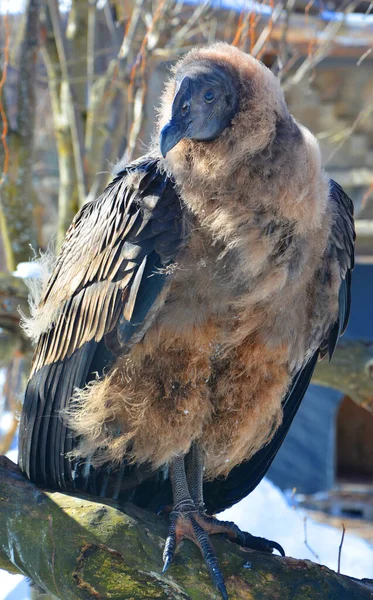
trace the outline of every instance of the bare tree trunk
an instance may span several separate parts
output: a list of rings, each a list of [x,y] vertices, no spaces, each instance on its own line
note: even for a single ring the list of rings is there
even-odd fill
[[[52,24],[48,7],[44,14],[44,26],[45,30],[42,51],[43,58],[47,69],[53,116],[58,155],[59,171],[58,221],[57,228],[57,246],[59,247],[66,231],[79,207],[78,185],[75,166],[72,135],[70,125],[68,104],[70,100],[67,82],[62,81],[62,73]]]
[[[7,243],[6,248],[7,266],[9,270],[13,270],[18,262],[27,261],[30,256],[30,244],[37,248],[37,239],[36,228],[34,224],[34,210],[36,199],[32,184],[32,173],[34,142],[36,61],[38,52],[40,0],[29,0],[26,11],[23,42],[20,49],[21,56],[19,73],[18,96],[18,128],[16,132],[12,132],[9,137],[10,163],[9,170],[4,179],[4,183],[1,190],[1,225],[3,237]]]

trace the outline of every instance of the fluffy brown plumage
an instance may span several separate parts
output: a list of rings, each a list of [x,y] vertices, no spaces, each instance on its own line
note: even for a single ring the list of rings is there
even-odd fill
[[[279,83],[269,70],[253,58],[228,45],[220,44],[189,52],[175,68],[162,100],[158,133],[152,154],[127,167],[96,202],[86,205],[72,224],[36,316],[42,323],[21,425],[20,465],[36,481],[59,487],[80,487],[100,481],[106,492],[115,472],[115,493],[132,485],[135,500],[140,478],[151,477],[197,444],[203,453],[206,479],[212,480],[221,500],[206,500],[216,510],[236,501],[258,483],[279,448],[308,385],[317,356],[331,353],[348,320],[350,274],[353,264],[352,202],[324,172],[316,139],[289,114]],[[48,422],[63,409],[68,427],[57,418]],[[229,476],[227,487],[217,476]],[[158,152],[159,135],[165,159]],[[89,461],[83,469],[79,457]],[[129,476],[136,472],[136,485]],[[76,458],[70,463],[65,453]],[[69,402],[76,387],[74,403]]]
[[[80,411],[73,413],[73,429],[83,440],[76,452],[89,457],[95,449],[97,462],[120,461],[129,454],[136,464],[149,460],[157,467],[169,462],[174,455],[187,452],[193,439],[201,438],[206,452],[207,476],[227,475],[233,467],[251,456],[269,440],[281,422],[281,403],[294,372],[321,344],[315,333],[326,335],[329,324],[337,319],[340,272],[320,293],[317,275],[327,244],[333,217],[332,206],[328,205],[329,183],[321,165],[319,148],[314,137],[294,122],[287,109],[277,80],[261,63],[230,46],[220,44],[211,48],[190,52],[176,69],[205,58],[236,70],[242,87],[240,109],[232,123],[216,141],[204,143],[184,139],[166,156],[166,169],[176,180],[180,194],[191,213],[188,217],[189,243],[178,261],[166,302],[142,342],[131,350],[112,375],[80,393]],[[175,85],[171,80],[163,99],[160,128],[169,120]],[[117,436],[117,422],[123,434]]]

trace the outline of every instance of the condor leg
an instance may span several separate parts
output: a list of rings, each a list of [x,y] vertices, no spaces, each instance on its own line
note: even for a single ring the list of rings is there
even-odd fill
[[[223,600],[228,600],[228,597],[223,576],[219,568],[217,559],[210,541],[208,531],[201,525],[200,521],[203,514],[197,507],[193,499],[189,490],[188,481],[185,469],[184,456],[174,458],[170,466],[170,476],[173,492],[173,509],[170,515],[170,524],[168,536],[165,544],[163,556],[164,562],[163,573],[168,569],[172,561],[177,546],[182,539],[189,539],[199,547],[214,584],[220,592]]]
[[[276,542],[252,535],[250,533],[242,531],[233,522],[223,521],[208,515],[205,511],[203,496],[203,477],[204,465],[203,454],[200,445],[194,443],[186,459],[186,470],[189,488],[191,496],[209,528],[209,534],[224,534],[232,541],[244,547],[269,553],[276,549],[283,556],[285,556],[282,546]]]
[[[209,536],[215,534],[222,534],[226,536],[232,541],[244,547],[271,553],[276,549],[284,556],[284,552],[281,546],[275,542],[254,536],[246,532],[241,531],[233,522],[221,521],[205,513],[203,497],[203,475],[204,467],[203,454],[199,445],[195,443],[186,458],[178,457],[173,461],[170,467],[170,477],[172,485],[174,506],[170,516],[170,527],[163,554],[164,562],[163,573],[167,570],[170,565],[177,546],[182,539],[188,539],[192,541],[199,547],[213,582],[220,592],[224,600],[228,598],[223,576],[220,570]]]

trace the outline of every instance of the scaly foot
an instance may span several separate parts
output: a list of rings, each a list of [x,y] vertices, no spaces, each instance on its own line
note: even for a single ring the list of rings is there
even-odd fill
[[[191,503],[179,507],[175,506],[170,515],[170,526],[164,549],[163,558],[164,562],[163,573],[168,569],[171,564],[176,548],[182,539],[189,539],[199,547],[215,587],[220,591],[223,600],[229,600],[225,585],[223,576],[220,570],[216,556],[209,538],[210,535],[219,534],[225,535],[232,541],[244,547],[270,553],[276,548],[284,557],[284,551],[279,544],[241,531],[233,522],[220,521],[214,517],[210,516],[199,510]]]
[[[209,532],[210,534],[221,533],[225,535],[233,542],[245,548],[273,554],[273,550],[277,550],[281,556],[285,557],[285,552],[281,545],[274,541],[268,540],[265,538],[254,536],[247,532],[242,531],[235,523],[228,521],[222,521],[214,517],[208,515],[204,513],[204,518],[210,522],[213,530]]]
[[[168,569],[171,564],[176,548],[182,539],[189,539],[198,546],[204,559],[212,580],[214,584],[221,594],[223,600],[228,600],[228,596],[225,585],[223,576],[220,570],[216,556],[209,538],[210,527],[203,514],[196,510],[195,506],[191,506],[180,509],[174,508],[170,515],[170,526],[164,549],[163,558],[164,562],[163,573]]]

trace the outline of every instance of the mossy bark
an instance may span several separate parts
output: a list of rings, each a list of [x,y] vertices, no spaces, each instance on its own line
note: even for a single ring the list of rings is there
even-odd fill
[[[98,499],[79,497],[39,489],[23,477],[15,465],[4,457],[0,457],[0,567],[15,572],[25,573],[50,594],[65,600],[93,599],[130,600],[150,599],[207,600],[219,599],[219,595],[213,588],[197,547],[186,541],[175,556],[174,563],[166,576],[161,575],[162,562],[161,555],[168,524],[165,519],[129,505],[124,506],[124,512]],[[214,544],[226,581],[230,600],[360,600],[372,600],[373,582],[353,580],[309,561],[278,557],[244,550],[226,540],[214,540]]]
[[[326,359],[317,364],[312,380],[312,383],[336,389],[348,396],[355,402],[373,412],[373,343],[356,340],[349,340],[341,339],[330,362]]]

